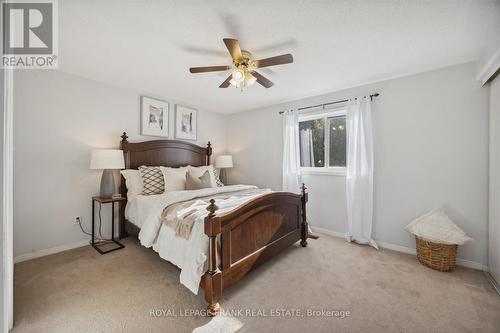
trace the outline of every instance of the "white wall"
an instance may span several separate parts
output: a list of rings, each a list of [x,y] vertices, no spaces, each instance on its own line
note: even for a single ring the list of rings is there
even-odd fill
[[[497,76],[495,80],[490,83],[490,165],[489,212],[489,266],[490,272],[499,284],[500,282],[500,194],[500,76]]]
[[[460,248],[458,257],[485,264],[487,256],[488,146],[488,89],[480,87],[476,80],[476,64],[471,63],[391,80],[256,110],[230,115],[227,124],[228,150],[234,157],[235,168],[229,175],[231,182],[251,183],[275,189],[281,189],[282,134],[281,119],[277,112],[288,107],[298,107],[339,100],[355,96],[378,92],[382,95],[374,102],[375,169],[374,238],[380,241],[406,247],[415,248],[414,239],[403,229],[411,220],[436,207],[443,206],[452,218],[474,241]],[[302,178],[309,188],[310,198],[308,212],[312,225],[340,233],[347,232],[345,186],[345,177],[308,175]]]
[[[65,245],[88,239],[73,222],[76,216],[80,216],[86,228],[90,231],[91,211],[91,196],[98,194],[101,171],[89,170],[90,151],[94,148],[118,148],[122,131],[128,132],[129,141],[146,140],[150,138],[140,136],[140,94],[149,95],[145,92],[127,91],[90,80],[56,71],[26,71],[16,71],[15,84],[14,169],[14,256]],[[226,118],[220,114],[199,110],[198,117],[198,145],[205,145],[209,139],[212,143],[215,155],[226,150],[225,142]],[[167,90],[164,96],[154,96],[171,102],[170,123],[170,139],[174,134],[174,122],[173,103],[178,102],[169,97]],[[103,209],[103,219],[108,216],[111,211]]]
[[[229,174],[230,182],[250,183],[275,189],[281,189],[282,138],[280,109],[309,105],[377,92],[381,93],[374,106],[375,150],[375,211],[374,236],[378,241],[414,248],[414,239],[402,229],[412,219],[437,206],[444,206],[451,216],[475,241],[460,248],[459,257],[486,264],[487,250],[488,90],[475,83],[475,64],[471,63],[359,87],[256,110],[226,116],[199,110],[199,145],[210,139],[214,143],[215,154],[227,151],[234,155],[235,167]],[[90,197],[98,193],[100,172],[88,169],[90,150],[96,147],[118,147],[121,131],[128,131],[131,140],[147,140],[139,135],[139,96],[148,92],[129,91],[56,71],[17,71],[15,81],[15,165],[14,256],[81,241],[87,239],[73,222],[75,216],[81,216],[86,227],[90,229]],[[310,190],[309,213],[312,225],[340,233],[347,231],[345,177],[309,175],[303,177]],[[154,96],[174,102],[165,92],[165,96]],[[171,113],[171,137],[174,131]],[[103,217],[110,211],[103,210]]]

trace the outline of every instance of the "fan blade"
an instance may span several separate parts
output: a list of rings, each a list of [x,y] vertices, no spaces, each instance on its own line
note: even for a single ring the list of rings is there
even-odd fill
[[[274,84],[272,81],[268,80],[268,79],[257,72],[256,71],[252,71],[251,73],[257,80],[257,82],[266,88],[269,88],[273,86]]]
[[[241,49],[238,40],[235,39],[225,38],[223,40],[230,54],[234,61],[242,61],[243,57],[242,56]]]
[[[190,73],[199,73],[208,72],[223,71],[228,70],[232,67],[228,66],[207,66],[203,67],[192,67],[189,69]]]
[[[266,67],[278,65],[292,63],[293,61],[293,56],[290,54],[285,54],[283,55],[277,56],[259,60],[254,61],[253,66],[257,68],[261,68]]]
[[[218,87],[221,88],[225,88],[229,87],[230,83],[230,81],[232,78],[232,74]]]

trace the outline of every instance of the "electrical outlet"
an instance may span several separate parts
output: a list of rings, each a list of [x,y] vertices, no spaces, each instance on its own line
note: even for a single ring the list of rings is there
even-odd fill
[[[76,225],[80,224],[80,217],[77,216],[74,221],[75,226]]]

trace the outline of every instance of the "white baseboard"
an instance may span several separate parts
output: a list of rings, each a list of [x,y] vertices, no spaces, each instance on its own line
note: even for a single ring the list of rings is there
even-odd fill
[[[475,261],[466,260],[466,259],[457,258],[457,265],[464,267],[466,267],[482,271],[486,271],[486,273],[489,269],[488,266]]]
[[[412,255],[416,255],[416,249],[403,246],[375,240],[380,247],[383,248]],[[488,271],[488,267],[478,262],[468,260],[459,258],[457,258],[457,265],[474,269],[484,271]],[[336,237],[344,238],[344,234],[342,233],[326,229],[311,226],[311,229],[315,232]]]
[[[484,272],[486,276],[496,291],[499,296],[500,296],[500,286],[495,279],[490,273],[490,272],[485,271],[487,272]]]
[[[29,260],[65,251],[84,246],[89,245],[89,239],[76,242],[63,245],[50,248],[36,251],[20,255],[14,258],[14,263],[18,263]]]
[[[321,234],[330,235],[336,237],[344,238],[345,234],[331,230],[317,227],[311,226],[309,223],[309,226],[313,232],[316,232]]]

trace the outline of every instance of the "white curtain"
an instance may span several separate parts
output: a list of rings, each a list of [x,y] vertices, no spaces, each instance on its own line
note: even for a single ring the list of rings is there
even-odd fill
[[[349,231],[346,235],[347,241],[354,241],[361,244],[368,244],[378,249],[378,246],[372,238],[373,204],[373,178],[374,160],[372,126],[371,101],[370,97],[363,97],[348,101],[347,108],[347,176],[346,180],[347,200],[347,207]]]
[[[301,165],[307,167],[315,167],[313,146],[312,131],[311,129],[304,129],[300,131],[300,147]]]
[[[284,191],[299,192],[300,174],[300,156],[299,137],[298,116],[296,111],[286,111],[283,116],[283,162],[282,175],[283,173],[282,186]]]

